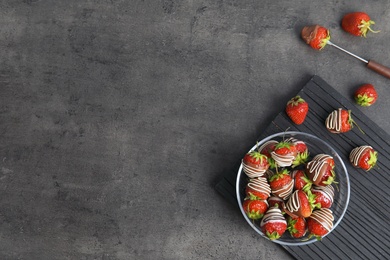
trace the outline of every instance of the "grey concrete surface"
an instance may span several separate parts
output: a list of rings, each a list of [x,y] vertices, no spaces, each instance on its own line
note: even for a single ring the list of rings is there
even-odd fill
[[[302,26],[318,23],[331,29],[333,42],[363,57],[390,65],[390,2],[385,0],[371,1],[313,1],[309,0],[221,1],[76,0],[58,1],[50,0],[0,0],[0,259],[290,259],[289,255],[277,245],[257,236],[245,222],[239,212],[213,189],[220,177],[236,163],[253,144],[259,134],[312,75],[317,74],[349,98],[358,84],[373,83],[381,97],[373,107],[360,109],[384,129],[389,130],[389,80],[370,71],[360,62],[328,46],[321,52],[312,51],[299,37]],[[371,15],[381,33],[368,35],[366,39],[347,35],[339,26],[342,15],[351,11],[365,11]]]

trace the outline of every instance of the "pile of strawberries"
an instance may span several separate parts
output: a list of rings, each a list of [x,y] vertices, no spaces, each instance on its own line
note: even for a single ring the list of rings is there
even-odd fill
[[[326,154],[318,154],[311,158],[306,144],[302,141],[292,138],[280,141],[271,140],[245,155],[242,161],[243,172],[249,177],[245,190],[245,198],[242,204],[244,211],[250,219],[258,222],[263,233],[271,240],[279,239],[286,231],[294,238],[309,239],[313,237],[320,239],[332,230],[334,218],[331,209],[334,197],[335,171],[335,164],[333,158]]]

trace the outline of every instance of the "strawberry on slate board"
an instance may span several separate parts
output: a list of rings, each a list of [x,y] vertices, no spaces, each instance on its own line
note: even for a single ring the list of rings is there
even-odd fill
[[[301,32],[301,36],[306,43],[310,45],[313,49],[320,50],[324,48],[330,39],[330,33],[328,29],[324,27],[317,25],[313,25],[311,26],[307,26],[303,28]]]
[[[370,106],[375,103],[378,97],[378,95],[373,85],[371,84],[365,84],[363,85],[362,85],[356,90],[354,94],[354,98],[356,102],[358,105],[366,107],[366,106]]]
[[[375,24],[375,22],[371,20],[370,16],[367,13],[363,12],[352,12],[354,13],[349,13],[345,15],[342,19],[341,25],[344,30],[349,33],[356,36],[361,36],[366,37],[367,32],[370,31],[374,33],[380,32],[379,31],[375,31],[371,29],[371,25]]]
[[[359,127],[353,119],[351,114],[351,110],[347,110],[340,108],[336,110],[335,110],[328,115],[325,122],[326,127],[329,132],[338,134],[340,133],[344,133],[349,131],[354,127],[352,126],[356,125],[362,133],[364,133]]]
[[[261,219],[264,215],[268,208],[268,204],[266,200],[260,200],[257,199],[253,200],[245,200],[243,204],[243,208],[248,217],[248,218],[256,220],[259,219]]]
[[[349,157],[350,161],[353,165],[354,166],[362,169],[368,171],[376,165],[378,153],[370,146],[365,145],[363,146],[357,147],[352,150]]]
[[[302,98],[299,96],[295,96],[287,102],[286,109],[285,109],[287,114],[290,118],[295,124],[299,125],[303,123],[305,119],[309,109],[308,103]]]

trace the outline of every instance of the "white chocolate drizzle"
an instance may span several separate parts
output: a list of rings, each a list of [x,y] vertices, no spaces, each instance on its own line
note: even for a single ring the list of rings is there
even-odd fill
[[[276,190],[272,190],[272,194],[273,194],[278,197],[279,197],[284,200],[288,199],[288,198],[291,194],[293,190],[294,184],[294,182],[292,178],[291,181],[286,185],[281,188]]]
[[[335,110],[327,116],[326,121],[325,120],[326,128],[332,133],[340,133],[341,131],[341,124],[342,126],[341,117],[341,113],[342,109],[340,108],[336,110]]]
[[[259,168],[251,166],[248,165],[243,162],[243,159],[242,162],[243,170],[248,177],[252,178],[259,177],[263,176],[266,171],[266,169],[264,168]],[[266,160],[265,157],[264,160]]]
[[[333,159],[333,157],[327,154],[316,154],[318,155],[314,156],[313,161],[328,161],[328,159],[334,160]]]
[[[269,196],[271,192],[271,189],[269,184],[266,178],[260,177],[256,178],[250,179],[247,185],[249,187],[254,190],[267,194]]]
[[[315,191],[317,191],[321,193],[325,196],[333,203],[334,195],[334,187],[332,185],[328,185],[326,186],[317,186],[312,189]]]
[[[262,220],[260,224],[261,227],[270,222],[281,222],[287,224],[286,220],[283,215],[280,209],[276,207],[273,207],[268,210],[262,219]]]
[[[290,197],[288,200],[285,205],[286,209],[293,214],[297,213],[298,212],[300,207],[301,207],[298,192],[300,190],[296,190]]]
[[[331,210],[327,208],[322,208],[317,210],[316,210],[311,214],[309,218],[311,218],[315,220],[323,226],[329,233],[333,227],[334,216]]]
[[[325,161],[321,161],[313,160],[308,163],[306,169],[311,173],[315,172],[314,173],[312,180],[314,182],[318,181],[316,180],[318,179],[322,177],[323,176],[320,176],[321,171],[322,167],[327,167],[328,163]]]
[[[352,150],[349,156],[350,161],[355,167],[359,167],[358,166],[359,161],[364,153],[367,149],[372,149],[372,147],[370,146],[365,145],[363,146],[357,147]]]
[[[295,157],[294,155],[280,155],[276,153],[273,151],[271,154],[271,156],[275,161],[278,166],[283,167],[287,167],[291,166],[293,161],[294,161]]]

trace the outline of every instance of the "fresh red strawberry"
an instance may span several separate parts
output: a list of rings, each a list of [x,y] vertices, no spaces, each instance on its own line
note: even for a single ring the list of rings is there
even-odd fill
[[[292,172],[292,176],[294,180],[294,189],[297,190],[302,190],[307,191],[311,189],[312,183],[307,177],[304,171],[302,170],[295,170]]]
[[[324,48],[330,39],[330,33],[328,29],[324,27],[318,25],[314,25],[312,26],[307,26],[303,28],[301,32],[301,36],[306,43],[310,45],[313,49],[320,50]]]
[[[365,145],[363,146],[357,147],[352,150],[349,157],[350,161],[354,166],[362,169],[368,171],[376,165],[378,153],[370,146]]]
[[[334,193],[334,189],[332,185],[329,185],[325,186],[317,186],[312,188],[311,191],[312,193],[315,197],[315,201],[316,207],[321,208],[330,208],[333,203]]]
[[[327,129],[332,133],[344,133],[349,131],[354,127],[352,126],[356,125],[362,133],[364,133],[356,123],[353,119],[351,115],[351,110],[347,110],[340,108],[336,110],[335,110],[331,113],[330,113],[326,119],[325,124]]]
[[[245,200],[243,203],[243,208],[248,217],[248,218],[256,220],[262,218],[267,210],[268,208],[268,204],[266,200]]]
[[[297,151],[297,154],[292,163],[292,168],[294,168],[298,166],[307,162],[309,156],[309,152],[307,146],[305,142],[298,140],[294,138],[290,138],[285,141],[290,142],[295,146],[295,147]]]
[[[286,109],[285,109],[287,114],[290,118],[295,124],[299,125],[303,123],[305,119],[309,109],[309,105],[308,104],[304,99],[299,96],[296,96],[287,102]]]
[[[374,33],[376,33],[380,31],[375,31],[371,29],[371,25],[375,24],[375,22],[371,20],[371,19],[367,13],[363,12],[352,12],[354,13],[349,13],[345,15],[342,19],[341,25],[344,30],[349,33],[356,36],[361,36],[366,37],[367,32],[370,31]]]
[[[294,183],[287,169],[285,169],[273,175],[269,178],[269,186],[270,184],[272,194],[279,197],[283,199],[287,199],[292,192]]]
[[[307,193],[302,190],[296,190],[289,198],[285,205],[285,210],[287,214],[293,217],[301,217],[306,218],[310,216],[315,206],[314,203],[314,197],[309,190],[308,193]]]
[[[264,216],[260,224],[260,227],[263,233],[271,240],[279,239],[285,232],[287,228],[287,222],[279,208],[275,207],[271,208],[270,207]]]
[[[296,238],[300,238],[302,237],[306,234],[307,228],[306,222],[305,218],[299,217],[295,217],[288,216],[287,221],[287,225],[288,225],[287,229],[290,233],[292,237]]]
[[[317,240],[321,240],[322,237],[331,231],[333,227],[333,223],[334,219],[333,214],[331,210],[326,208],[320,208],[322,209],[315,210],[307,220],[307,226],[309,234],[309,239],[313,236],[317,238]]]
[[[311,182],[315,185],[320,186],[324,186],[329,185],[333,183],[337,183],[335,181],[335,173],[332,166],[326,162],[325,161],[311,160],[306,166],[306,172],[307,176]]]
[[[257,151],[251,151],[245,155],[242,161],[243,165],[243,170],[250,178],[262,176],[266,171],[269,167],[268,158],[264,155]]]
[[[268,183],[267,179],[264,177],[260,177],[256,178],[251,178],[248,183],[245,190],[246,194],[246,198],[249,199],[253,200],[258,199],[267,200],[270,195],[271,191],[270,185]]]
[[[357,104],[365,107],[368,106],[370,106],[375,103],[378,97],[378,95],[373,85],[371,84],[366,84],[362,85],[356,90],[354,94],[354,98]]]
[[[271,154],[271,156],[274,160],[276,164],[277,165],[281,167],[286,167],[291,166],[297,154],[298,153],[294,144],[288,141],[281,141],[276,145],[274,150]]]

